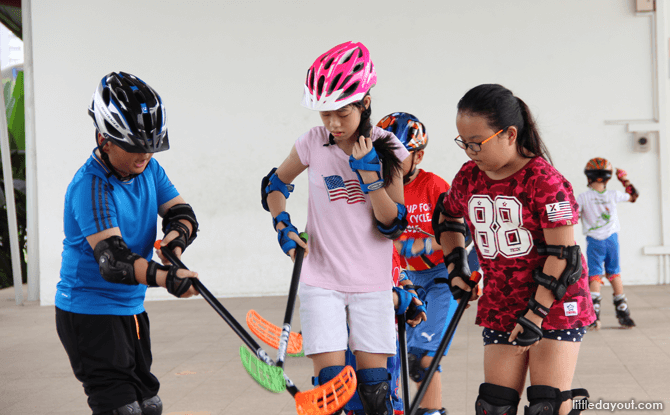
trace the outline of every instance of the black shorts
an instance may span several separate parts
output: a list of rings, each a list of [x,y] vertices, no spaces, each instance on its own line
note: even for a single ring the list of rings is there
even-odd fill
[[[158,379],[150,372],[152,357],[150,348],[149,321],[146,311],[135,316],[97,315],[90,315],[67,312],[56,307],[56,324],[58,335],[68,355],[75,376],[82,383],[88,399],[88,403],[94,414],[102,414],[135,401],[139,402],[157,395],[160,385]]]

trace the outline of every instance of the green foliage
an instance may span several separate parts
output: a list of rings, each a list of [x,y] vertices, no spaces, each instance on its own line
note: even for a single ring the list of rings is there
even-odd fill
[[[23,71],[19,71],[15,79],[3,80],[3,90],[6,106],[6,113],[8,125],[10,146],[10,154],[14,187],[14,195],[16,210],[23,282],[27,281],[27,268],[26,255],[27,241],[26,226],[27,222],[26,197],[25,131],[25,118],[23,76]],[[13,277],[6,199],[4,184],[4,172],[2,166],[2,161],[0,158],[0,289],[13,285]]]

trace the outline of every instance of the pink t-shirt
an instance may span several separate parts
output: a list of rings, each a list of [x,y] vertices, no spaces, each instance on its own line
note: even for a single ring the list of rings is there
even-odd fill
[[[390,277],[392,270],[392,241],[383,236],[377,228],[369,195],[362,193],[356,173],[349,166],[349,156],[336,145],[329,145],[329,132],[324,126],[313,128],[298,139],[295,144],[301,163],[308,166],[309,191],[307,224],[305,230],[309,235],[309,255],[305,258],[301,274],[301,281],[308,285],[345,292],[370,292],[391,290],[393,283]],[[395,155],[402,161],[408,156],[407,150],[393,134],[374,126],[371,135],[372,140],[391,135],[396,143]]]

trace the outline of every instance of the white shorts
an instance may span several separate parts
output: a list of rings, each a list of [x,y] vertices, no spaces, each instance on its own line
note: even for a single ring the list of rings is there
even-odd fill
[[[303,337],[303,348],[306,355],[346,350],[348,343],[350,350],[382,354],[396,354],[395,313],[393,303],[392,290],[364,293],[348,293],[311,286],[300,282],[300,319]],[[347,322],[349,326],[349,336],[347,336]]]

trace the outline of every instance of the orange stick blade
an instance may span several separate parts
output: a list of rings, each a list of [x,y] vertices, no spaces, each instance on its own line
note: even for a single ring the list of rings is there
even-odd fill
[[[309,391],[301,392],[295,395],[296,408],[298,415],[326,415],[331,414],[340,409],[349,401],[356,391],[357,382],[354,369],[350,366],[346,366],[334,379]]]
[[[246,321],[249,328],[257,337],[267,344],[276,349],[279,349],[280,337],[282,329],[266,320],[253,310],[249,310],[246,316]],[[302,349],[302,336],[298,333],[291,332],[289,338],[287,353],[292,354],[300,353]]]

